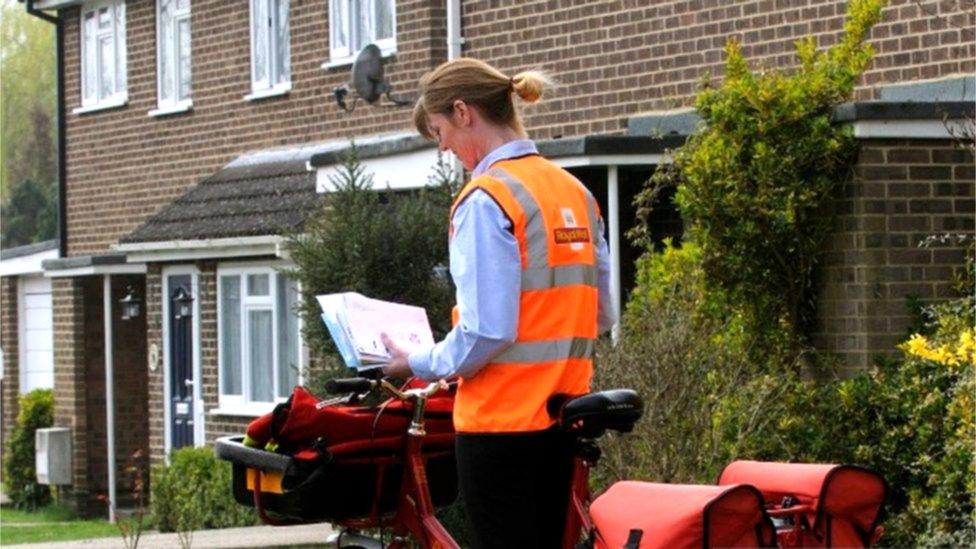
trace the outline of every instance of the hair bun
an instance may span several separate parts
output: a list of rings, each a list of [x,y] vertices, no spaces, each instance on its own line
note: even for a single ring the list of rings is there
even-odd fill
[[[524,71],[511,78],[512,90],[525,102],[530,104],[536,102],[542,97],[544,89],[547,85],[551,83],[544,73],[537,71]]]

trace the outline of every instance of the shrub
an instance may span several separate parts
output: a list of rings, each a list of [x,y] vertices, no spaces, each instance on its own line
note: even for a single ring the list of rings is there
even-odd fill
[[[636,425],[633,433],[625,435],[608,434],[603,444],[604,458],[594,474],[598,485],[618,479],[651,479],[664,482],[712,482],[722,464],[720,440],[713,421],[717,406],[753,375],[755,369],[736,337],[737,325],[727,314],[721,292],[708,292],[698,259],[699,250],[692,244],[680,249],[668,245],[661,253],[649,253],[638,262],[637,285],[627,309],[621,338],[615,347],[602,340],[598,346],[594,385],[601,389],[627,387],[635,389],[644,400],[644,416]],[[768,404],[768,398],[755,399],[756,415]]]
[[[15,427],[12,429],[5,453],[4,464],[4,481],[7,493],[15,507],[31,510],[47,505],[51,500],[50,487],[36,483],[35,456],[35,431],[40,428],[47,428],[53,426],[54,404],[53,390],[47,389],[36,389],[20,397],[18,414]]]
[[[811,309],[813,290],[811,275],[832,223],[830,203],[840,185],[850,178],[856,147],[850,130],[830,123],[830,106],[850,98],[855,83],[871,58],[872,48],[864,43],[871,28],[879,20],[883,0],[854,0],[849,4],[845,32],[838,43],[827,51],[818,51],[813,37],[795,42],[799,67],[789,75],[775,69],[752,73],[735,40],[728,41],[724,81],[716,88],[707,83],[694,102],[703,127],[673,154],[673,165],[657,170],[647,191],[638,199],[642,216],[647,213],[657,187],[677,184],[676,202],[689,228],[689,236],[701,246],[702,266],[710,283],[723,289],[738,304],[757,343],[754,356],[762,356],[784,343],[791,356],[797,355],[803,342],[801,335]],[[766,341],[766,333],[786,333],[787,341]]]
[[[152,473],[152,488],[151,507],[156,526],[161,532],[192,532],[192,530],[254,525],[256,520],[252,509],[238,504],[233,500],[231,489],[231,464],[215,459],[211,448],[186,447],[176,450],[171,454],[169,463],[155,467]]]
[[[848,379],[834,380],[821,384],[799,379],[795,374],[766,375],[752,379],[742,390],[723,401],[714,419],[722,426],[723,453],[729,459],[756,459],[854,463],[874,469],[883,475],[890,487],[884,543],[891,546],[973,546],[976,521],[976,458],[973,445],[976,435],[973,413],[976,388],[972,298],[966,298],[932,307],[931,335],[916,334],[900,346],[905,356]],[[752,408],[757,393],[761,395],[774,390],[778,392],[770,412],[774,420],[745,439],[736,437]],[[962,319],[952,311],[967,310]],[[970,303],[960,308],[959,300]]]

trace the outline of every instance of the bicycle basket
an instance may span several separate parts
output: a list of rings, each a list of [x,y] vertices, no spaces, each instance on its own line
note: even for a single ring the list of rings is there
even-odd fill
[[[412,413],[412,405],[399,401],[388,401],[380,406],[351,405],[334,401],[320,401],[299,386],[285,406],[279,405],[274,412],[253,421],[248,433],[256,433],[255,425],[275,435],[276,452],[244,444],[244,437],[224,437],[215,444],[216,457],[232,463],[232,483],[234,498],[240,504],[259,508],[264,520],[267,511],[276,522],[332,522],[355,521],[359,527],[377,526],[385,516],[394,513],[404,472],[402,454]],[[448,394],[429,399],[425,419],[426,435],[423,439],[423,453],[432,501],[436,507],[452,503],[457,495],[456,469],[453,450],[454,436],[451,414],[453,399]]]

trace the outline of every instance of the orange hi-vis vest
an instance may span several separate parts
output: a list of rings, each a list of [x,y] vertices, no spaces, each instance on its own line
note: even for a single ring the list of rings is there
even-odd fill
[[[510,219],[514,235],[518,243],[522,270],[516,341],[472,376],[460,381],[454,405],[454,425],[458,432],[483,433],[523,432],[545,430],[554,423],[546,411],[547,400],[554,394],[580,395],[589,392],[592,369],[592,353],[598,330],[598,300],[596,250],[599,211],[596,201],[586,188],[569,173],[537,154],[495,163],[489,172],[470,181],[461,192],[451,209],[451,219],[459,204],[472,192],[479,189],[488,193]],[[454,321],[459,316],[455,306]]]

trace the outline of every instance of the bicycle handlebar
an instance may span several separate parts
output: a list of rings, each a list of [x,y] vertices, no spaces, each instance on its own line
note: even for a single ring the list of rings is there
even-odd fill
[[[416,398],[426,399],[442,389],[450,390],[456,387],[456,383],[450,385],[442,380],[428,384],[426,387],[405,390],[401,390],[385,379],[377,380],[372,380],[365,378],[343,378],[326,381],[325,390],[330,394],[359,393],[365,393],[380,387],[396,398],[403,400],[410,400]]]
[[[373,389],[376,382],[365,378],[345,378],[343,379],[333,379],[326,382],[325,389],[329,394],[340,394],[352,392],[355,393],[362,393],[367,392]]]

